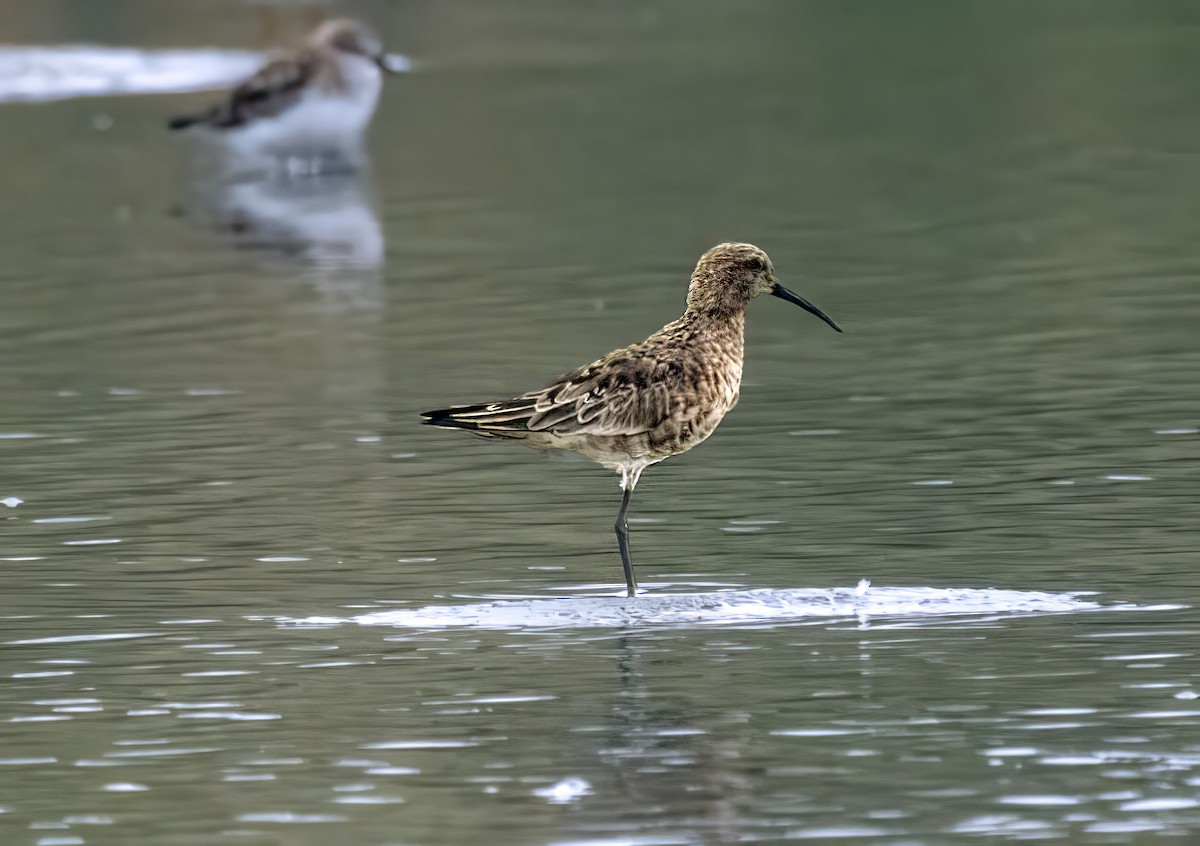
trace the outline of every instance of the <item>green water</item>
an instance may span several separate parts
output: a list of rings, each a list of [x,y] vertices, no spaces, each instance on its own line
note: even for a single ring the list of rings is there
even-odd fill
[[[220,232],[196,205],[207,189],[163,121],[206,95],[146,96],[0,105],[0,362],[0,496],[24,500],[0,511],[0,841],[7,845],[723,844],[798,840],[907,846],[1020,841],[1102,844],[1200,843],[1200,699],[1198,526],[1200,121],[1194,9],[1169,3],[489,3],[356,5],[420,71],[388,81],[372,131],[370,175],[337,188],[358,247],[384,250],[380,267],[346,267],[295,233]],[[1044,615],[817,617],[747,624],[410,628],[351,620],[369,612],[613,593],[622,583],[612,525],[620,495],[616,477],[591,465],[418,426],[419,410],[514,394],[643,336],[679,314],[691,264],[709,245],[748,239],[770,252],[782,282],[828,311],[845,335],[774,299],[751,307],[742,402],[707,444],[645,472],[631,510],[634,555],[649,595],[854,587],[1089,592],[1106,610]],[[11,42],[254,47],[258,8],[230,2],[166,11],[149,2],[109,2],[103,16],[83,1],[8,8]],[[588,783],[582,795],[537,793],[569,777]],[[329,224],[293,210],[280,219],[322,234]],[[311,628],[277,621],[314,616],[344,623]]]

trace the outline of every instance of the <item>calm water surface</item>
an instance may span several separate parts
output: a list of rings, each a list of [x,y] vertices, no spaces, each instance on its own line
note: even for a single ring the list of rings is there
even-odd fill
[[[962,4],[417,2],[358,6],[420,70],[389,82],[372,135],[372,170],[362,178],[214,189],[162,121],[204,95],[80,99],[2,106],[0,218],[0,527],[0,840],[5,844],[715,844],[792,841],[919,845],[1022,841],[1101,844],[1200,843],[1200,570],[1198,566],[1200,171],[1196,14],[1181,5]],[[591,465],[420,428],[418,410],[526,390],[676,317],[694,258],[725,239],[750,239],[770,251],[782,280],[840,321],[844,336],[774,299],[752,306],[742,403],[707,445],[647,472],[634,500],[633,549],[648,593],[634,610],[611,596],[622,580],[611,527],[619,496],[616,479]],[[12,42],[251,48],[267,23],[257,6],[223,3],[165,14],[151,2],[3,4]]]

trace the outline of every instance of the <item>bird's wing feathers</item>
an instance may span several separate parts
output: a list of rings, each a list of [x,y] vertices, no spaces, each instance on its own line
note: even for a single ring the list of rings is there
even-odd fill
[[[702,378],[676,356],[665,354],[654,337],[641,344],[618,350],[590,364],[563,375],[542,388],[511,399],[424,414],[430,424],[462,428],[499,437],[520,437],[541,433],[559,435],[629,436],[647,433],[671,421],[684,422],[699,413],[699,407],[689,403],[690,383]]]
[[[316,69],[316,57],[306,50],[292,57],[274,59],[232,91],[229,106],[230,114],[239,125],[252,118],[273,116],[287,108],[300,96],[301,90],[312,77]]]
[[[196,123],[202,123],[224,129],[239,127],[256,118],[274,116],[285,110],[301,96],[303,88],[317,73],[319,63],[313,50],[304,50],[297,54],[272,60],[258,70],[255,74],[232,90],[228,98],[205,113],[177,118],[169,123],[172,128],[181,129]]]
[[[674,362],[628,351],[621,351],[564,376],[539,391],[527,394],[520,399],[534,402],[534,413],[526,420],[527,429],[562,435],[578,433],[606,436],[641,434],[655,428],[678,414],[678,403],[673,401],[667,383],[671,371],[679,366]]]

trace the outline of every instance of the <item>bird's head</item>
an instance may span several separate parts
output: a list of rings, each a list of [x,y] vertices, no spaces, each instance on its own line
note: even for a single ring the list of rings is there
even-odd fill
[[[720,314],[739,313],[752,300],[762,294],[770,294],[798,305],[823,320],[838,332],[842,331],[831,319],[815,306],[782,286],[776,279],[773,264],[765,252],[750,243],[722,243],[712,248],[702,255],[692,274],[688,297],[688,308],[692,311]]]
[[[388,61],[388,57],[381,40],[375,31],[361,22],[350,19],[334,19],[323,22],[313,33],[311,41],[314,46],[332,49],[340,52],[363,57],[375,62],[382,70],[391,71]]]

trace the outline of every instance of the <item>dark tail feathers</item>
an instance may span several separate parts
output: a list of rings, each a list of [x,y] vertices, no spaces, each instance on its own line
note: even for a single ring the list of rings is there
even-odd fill
[[[527,401],[513,400],[469,406],[461,406],[421,413],[422,422],[427,425],[465,430],[485,437],[521,439],[529,435],[527,423],[532,404]]]
[[[454,416],[458,412],[469,410],[473,407],[458,407],[424,412],[420,414],[423,424],[450,428],[477,429],[479,425],[473,421],[459,419]]]

